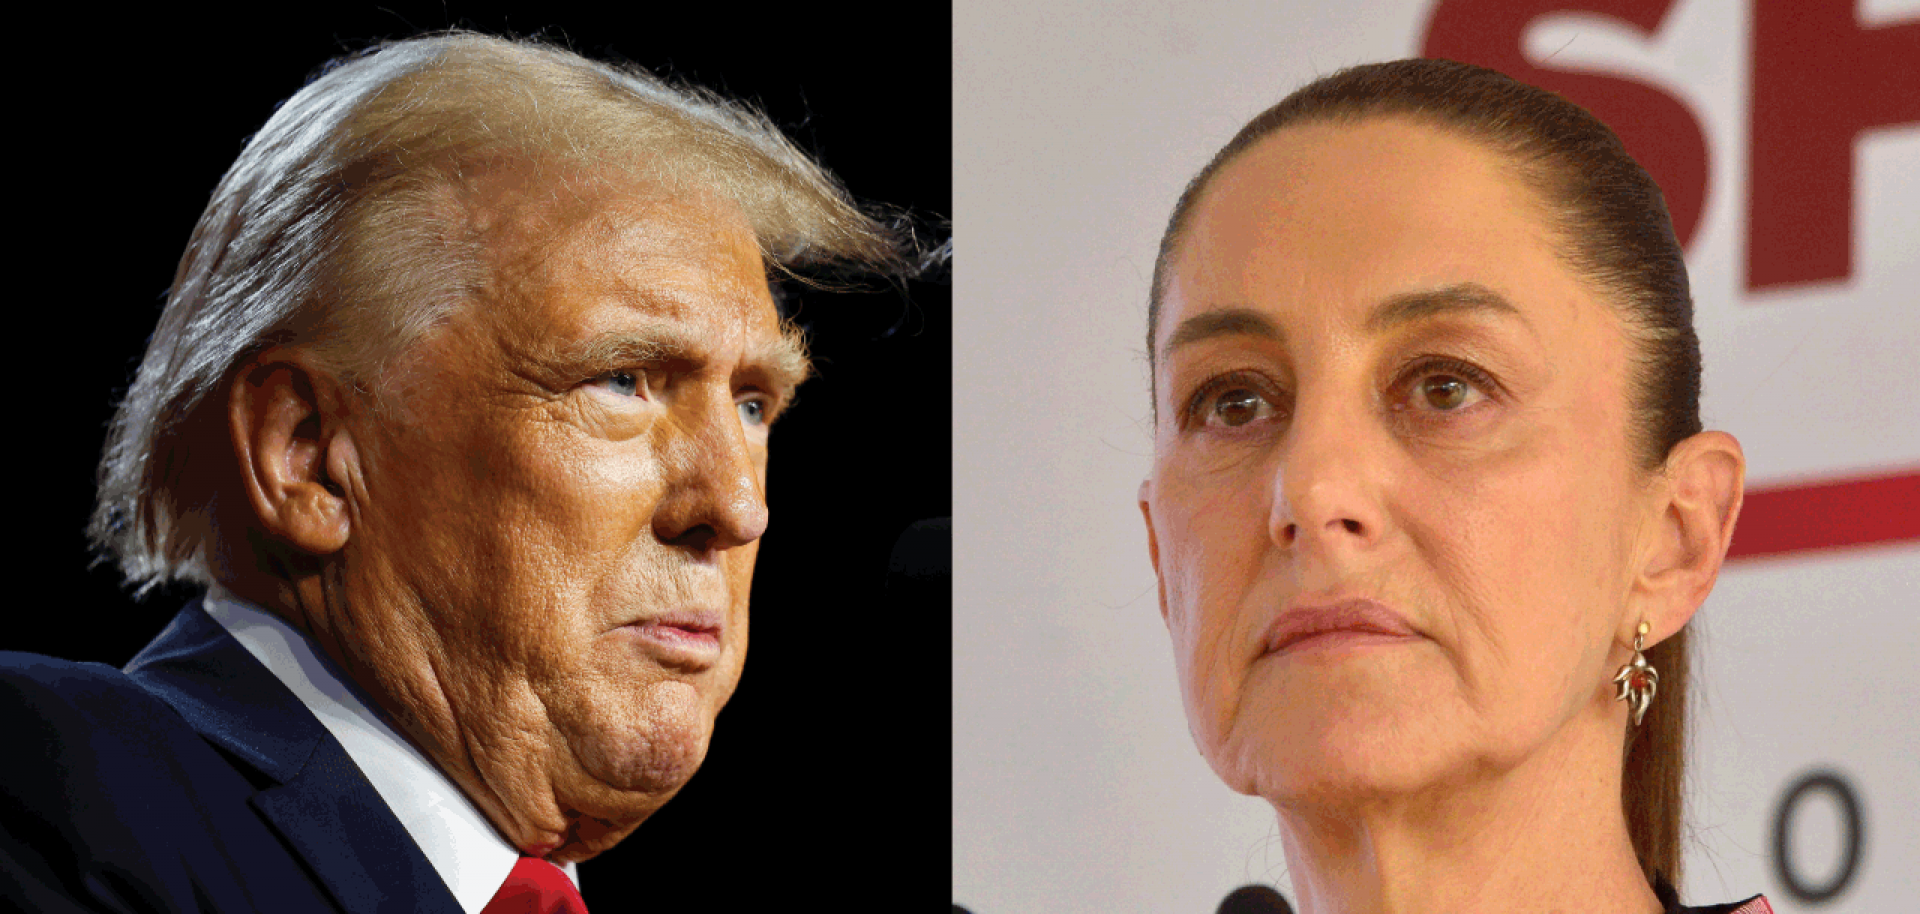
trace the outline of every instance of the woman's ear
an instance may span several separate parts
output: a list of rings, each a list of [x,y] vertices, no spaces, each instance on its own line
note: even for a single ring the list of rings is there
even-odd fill
[[[1623,643],[1630,643],[1641,618],[1651,623],[1650,643],[1658,643],[1686,624],[1710,594],[1729,546],[1743,499],[1745,460],[1738,441],[1724,432],[1706,430],[1681,442],[1669,453],[1658,489],[1652,533],[1642,554],[1633,592],[1636,614],[1623,621]]]
[[[1168,622],[1168,611],[1165,586],[1160,575],[1160,562],[1156,536],[1151,514],[1150,499],[1152,492],[1152,478],[1142,480],[1138,490],[1138,504],[1145,523],[1150,559],[1155,573],[1161,614],[1164,622]]]
[[[343,402],[330,377],[315,370],[302,352],[282,349],[265,352],[242,367],[231,382],[228,403],[228,423],[241,475],[256,522],[267,535],[314,555],[327,555],[343,549],[350,533],[350,507],[343,480],[358,473],[356,452],[342,415]]]

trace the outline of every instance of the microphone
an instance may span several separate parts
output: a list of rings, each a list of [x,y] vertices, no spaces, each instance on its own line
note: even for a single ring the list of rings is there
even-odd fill
[[[1294,909],[1281,893],[1267,885],[1251,884],[1237,888],[1225,897],[1216,910],[1216,914],[1294,914]]]
[[[887,603],[896,608],[950,614],[952,594],[951,583],[951,564],[952,542],[950,517],[933,517],[914,522],[899,535],[892,550],[886,582]]]

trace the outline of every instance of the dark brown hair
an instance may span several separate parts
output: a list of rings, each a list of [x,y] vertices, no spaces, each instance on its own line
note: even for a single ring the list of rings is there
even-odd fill
[[[1374,117],[1395,117],[1435,126],[1479,143],[1499,154],[1537,198],[1558,240],[1558,255],[1615,307],[1637,351],[1632,361],[1632,443],[1647,472],[1658,470],[1674,445],[1699,432],[1700,358],[1685,263],[1661,191],[1606,125],[1567,99],[1483,68],[1444,60],[1414,59],[1353,67],[1316,80],[1253,119],[1190,182],[1173,211],[1155,263],[1146,344],[1153,364],[1161,300],[1191,212],[1215,174],[1260,140],[1284,127],[1307,123],[1354,123]],[[1641,724],[1627,734],[1623,778],[1623,807],[1633,847],[1649,880],[1679,881],[1688,671],[1688,632],[1683,628],[1645,653],[1660,675],[1659,695]]]

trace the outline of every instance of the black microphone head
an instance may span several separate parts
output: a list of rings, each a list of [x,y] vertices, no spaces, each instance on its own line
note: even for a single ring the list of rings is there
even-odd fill
[[[921,520],[909,525],[897,538],[890,557],[888,587],[895,587],[912,583],[950,585],[952,542],[950,517],[936,517]]]
[[[1284,896],[1270,886],[1255,884],[1240,887],[1228,894],[1218,906],[1216,914],[1294,914],[1294,910]]]

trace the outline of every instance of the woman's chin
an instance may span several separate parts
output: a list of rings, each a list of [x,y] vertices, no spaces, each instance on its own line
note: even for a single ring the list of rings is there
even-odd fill
[[[1356,802],[1416,791],[1445,777],[1447,748],[1431,737],[1442,735],[1411,727],[1398,715],[1318,707],[1306,703],[1243,720],[1261,725],[1240,727],[1219,751],[1209,756],[1222,780],[1239,792],[1262,797],[1277,806],[1299,806]]]

